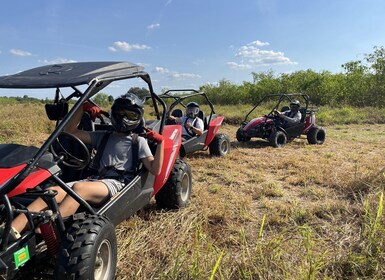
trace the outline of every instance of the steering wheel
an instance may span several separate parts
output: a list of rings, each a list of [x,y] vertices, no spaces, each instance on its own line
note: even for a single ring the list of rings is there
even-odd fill
[[[56,159],[60,161],[66,166],[79,170],[84,169],[90,162],[91,158],[89,150],[85,144],[76,136],[72,134],[65,132],[61,132],[51,145],[49,149]]]
[[[273,119],[277,119],[279,114],[279,112],[275,109],[273,110],[266,115],[265,116],[266,118]]]

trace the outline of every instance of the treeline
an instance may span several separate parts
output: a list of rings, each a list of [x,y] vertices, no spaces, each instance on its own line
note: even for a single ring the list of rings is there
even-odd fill
[[[200,90],[206,92],[212,102],[219,105],[250,104],[254,104],[264,96],[268,94],[287,93],[305,93],[309,95],[313,104],[320,106],[327,105],[333,107],[349,106],[358,107],[374,107],[381,108],[385,107],[385,48],[375,46],[372,53],[363,55],[363,60],[351,61],[341,65],[342,69],[340,73],[332,73],[328,71],[317,72],[310,69],[298,71],[291,73],[276,74],[272,71],[262,72],[252,72],[253,82],[243,82],[241,85],[233,83],[227,80],[222,80],[216,85],[209,84],[200,87]],[[22,97],[0,97],[0,104],[13,104],[21,102],[30,103],[38,102],[45,103],[51,102],[48,100],[41,100],[29,97],[26,95]],[[99,105],[107,105],[111,103],[108,96],[104,93],[100,93],[93,98]],[[148,95],[148,89],[135,87],[128,91],[140,96],[144,96]],[[204,104],[205,100],[196,100]]]
[[[385,47],[374,47],[373,53],[365,54],[363,60],[353,61],[348,62],[342,65],[342,72],[336,74],[328,71],[316,72],[312,70],[302,70],[287,74],[276,74],[272,71],[256,73],[252,72],[253,82],[244,82],[240,85],[234,84],[227,80],[220,81],[218,85],[204,85],[199,89],[207,93],[214,104],[253,104],[267,94],[286,93],[305,93],[309,95],[313,103],[322,106],[326,105],[333,106],[353,106],[357,107],[364,106],[372,106],[381,108],[385,106]]]
[[[11,97],[1,96],[0,99],[0,105],[11,105],[21,103],[46,103],[53,102],[47,99],[40,99],[27,96],[29,95],[25,95],[22,97]]]

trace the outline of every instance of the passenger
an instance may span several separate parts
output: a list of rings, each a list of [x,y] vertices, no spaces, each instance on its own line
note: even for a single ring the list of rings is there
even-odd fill
[[[181,117],[177,117],[170,115],[169,119],[174,120],[177,124],[181,124],[182,126],[182,141],[185,141],[197,135],[199,136],[203,134],[204,127],[204,123],[202,119],[198,117],[198,114],[200,110],[199,104],[195,102],[191,102],[186,105],[186,113],[185,115]]]
[[[282,112],[278,112],[278,116],[283,119],[283,125],[281,126],[286,127],[286,128],[297,124],[300,123],[302,116],[301,112],[299,110],[300,106],[300,102],[297,100],[292,100],[290,103],[290,110],[289,110]]]

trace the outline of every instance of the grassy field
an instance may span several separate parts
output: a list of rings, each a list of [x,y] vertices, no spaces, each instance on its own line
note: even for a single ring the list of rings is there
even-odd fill
[[[162,212],[153,204],[128,221],[118,227],[119,245],[119,267],[118,279],[383,279],[385,275],[385,221],[382,211],[384,185],[385,125],[355,125],[326,127],[327,142],[320,146],[308,145],[305,139],[298,139],[281,149],[274,149],[262,140],[239,144],[235,139],[236,126],[225,125],[221,130],[232,137],[232,149],[230,154],[222,159],[210,157],[208,152],[203,151],[186,158],[193,171],[193,196],[189,207],[177,212]]]
[[[239,144],[235,139],[236,124],[225,124],[219,131],[229,135],[232,142],[230,154],[224,158],[210,157],[208,151],[199,152],[184,159],[190,164],[193,174],[193,193],[189,207],[178,211],[167,212],[157,209],[154,201],[136,215],[117,227],[119,245],[117,279],[305,279],[385,279],[385,221],[383,210],[385,139],[385,124],[364,124],[356,119],[348,121],[341,119],[335,125],[327,121],[331,114],[338,113],[332,110],[319,119],[325,127],[327,138],[325,144],[320,146],[308,145],[305,139],[298,139],[280,149],[274,149],[261,139]],[[39,146],[55,125],[45,119],[44,110],[34,105],[7,105],[0,109],[0,143],[20,143]],[[225,107],[220,107],[218,113],[227,112],[234,122],[242,117]],[[22,124],[27,124],[29,128],[20,129]],[[348,117],[353,114],[349,110],[345,110]]]

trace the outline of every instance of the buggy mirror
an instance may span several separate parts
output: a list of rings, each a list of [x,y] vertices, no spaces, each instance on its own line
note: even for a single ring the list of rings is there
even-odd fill
[[[46,112],[47,115],[50,120],[62,120],[64,116],[68,113],[68,103],[62,102],[60,102],[56,104],[45,104],[45,108]]]

